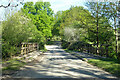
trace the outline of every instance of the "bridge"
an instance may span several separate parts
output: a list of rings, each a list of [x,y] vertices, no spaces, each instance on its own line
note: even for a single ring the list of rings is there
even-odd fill
[[[74,56],[67,52],[63,49],[61,48],[60,43],[55,44],[57,45],[47,45],[45,46],[48,51],[44,53],[44,56],[42,56],[42,61],[40,56],[39,56],[36,58],[37,62],[33,62],[32,64],[28,64],[19,71],[9,77],[16,78],[54,78],[52,79],[59,78],[89,78],[87,79],[92,78],[109,79],[109,78],[112,79],[116,79],[116,77],[112,76],[110,73],[106,72],[105,71],[98,68],[89,64],[85,61],[82,60],[75,56]],[[90,57],[93,58],[95,57]],[[36,54],[35,52],[34,54]]]

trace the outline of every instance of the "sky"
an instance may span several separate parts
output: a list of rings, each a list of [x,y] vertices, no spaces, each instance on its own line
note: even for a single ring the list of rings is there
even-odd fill
[[[85,2],[92,1],[92,2],[95,1],[102,1],[103,2],[107,0],[105,0],[24,0],[24,2],[30,2],[31,1],[35,3],[35,2],[40,1],[46,2],[50,2],[51,6],[51,7],[55,14],[58,10],[59,11],[66,10],[70,8],[72,6],[70,5],[75,6],[83,6],[84,8],[88,8],[85,6]],[[5,14],[9,13],[10,8],[9,10],[10,7],[5,9],[6,8],[0,7],[0,21],[4,19],[5,19]],[[12,2],[14,6],[16,4],[18,3],[19,4],[18,2],[23,0],[0,0],[0,5],[6,5],[7,6],[10,1],[14,1]],[[17,8],[13,9],[17,11],[20,10],[21,6],[22,7],[21,3]],[[117,0],[108,0],[109,1],[113,1],[111,2],[115,1],[119,1]]]
[[[85,0],[42,0],[44,2],[50,2],[51,6],[51,7],[55,14],[58,10],[59,11],[66,10],[70,8],[72,6],[70,5],[75,6],[82,6],[86,8],[84,4]],[[6,15],[9,11],[9,8],[6,8],[6,9],[2,7],[0,7],[0,21],[4,19],[5,17],[5,13]],[[0,5],[4,5],[7,6],[10,0],[0,0]],[[35,3],[36,2],[41,0],[25,0],[23,1],[26,2],[30,2],[31,1]],[[14,2],[12,2],[14,6],[16,3],[20,4],[16,1],[18,0],[11,0]],[[22,7],[21,3],[16,9],[13,10],[20,10],[21,6]],[[21,1],[22,1],[23,0],[21,0]]]
[[[77,6],[84,6],[85,8],[84,1],[85,0],[43,0],[46,1],[50,1],[51,5],[51,7],[54,11],[55,13],[60,10],[66,10],[70,8],[72,6],[70,5]]]

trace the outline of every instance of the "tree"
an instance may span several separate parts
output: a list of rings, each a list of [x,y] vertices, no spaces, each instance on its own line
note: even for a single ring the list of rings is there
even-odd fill
[[[33,2],[27,2],[27,4],[26,2],[24,6],[21,10],[30,18],[31,18],[32,22],[35,24],[37,29],[42,32],[43,36],[46,38],[48,38],[52,36],[51,29],[52,29],[53,21],[53,15],[52,17],[53,12],[51,8],[50,7],[50,3],[48,2],[36,2],[34,6]]]
[[[115,33],[116,34],[117,32],[116,32],[116,10],[117,10],[117,7],[116,4],[112,2],[89,2],[89,3],[87,3],[87,5],[92,15],[93,15],[94,18],[95,18],[97,24],[96,25],[97,25],[97,30],[93,34],[97,34],[97,36],[96,37],[98,38],[96,40],[97,41],[97,50],[98,50],[98,45],[101,45],[104,44],[104,43],[107,44],[107,45],[105,46],[107,50],[107,47],[109,47],[108,45],[110,44],[108,42],[109,42],[108,35],[110,39],[112,39],[112,41],[115,39],[113,38],[113,33],[114,31],[112,29],[114,29],[112,28],[112,24],[110,23],[111,21],[110,20],[114,21]],[[103,34],[101,34],[102,31],[104,31],[105,35],[103,36]],[[112,33],[112,34],[107,35],[110,31],[112,31],[111,33]],[[117,35],[115,35],[116,36],[116,44],[117,44]],[[116,45],[116,52],[117,52],[117,45]],[[107,35],[105,38],[104,36]],[[108,52],[106,53],[108,55]],[[101,43],[101,41],[103,42]],[[94,39],[94,38],[91,38]],[[105,28],[103,29],[103,28]],[[105,29],[107,29],[105,30]],[[105,40],[103,41],[103,40]],[[102,30],[101,29],[102,29]],[[107,30],[108,30],[108,31]],[[93,32],[93,31],[92,31]],[[91,34],[92,35],[92,34]],[[110,36],[109,36],[110,35]],[[103,37],[102,36],[103,36]],[[104,37],[104,38],[103,38]],[[102,39],[101,39],[102,38]],[[107,41],[108,40],[108,41]]]
[[[114,23],[113,25],[115,32],[115,40],[116,38],[115,43],[115,50],[117,55],[118,51],[118,36],[117,27],[118,29],[117,24],[117,14],[118,6],[118,2],[107,2],[109,3],[104,3],[103,6],[103,8],[105,16],[109,19],[109,23],[111,19]]]
[[[62,11],[58,11],[55,15],[54,19],[54,23],[55,23],[53,26],[52,34],[55,35],[59,36],[60,34],[59,35],[60,29],[60,21],[62,18]]]
[[[18,12],[13,14],[11,15],[13,16],[8,16],[7,20],[5,21],[3,21],[2,26],[2,43],[3,41],[2,48],[2,52],[4,59],[7,55],[8,56],[12,57],[11,56],[16,54],[16,53],[20,51],[20,50],[19,46],[20,47],[22,42],[28,42],[30,41],[29,38],[36,40],[38,41],[36,42],[41,42],[43,38],[42,39],[38,39],[37,35],[35,34],[39,34],[39,37],[43,37],[42,36],[40,33],[40,30],[38,33],[38,31],[33,23],[31,23],[31,20],[26,17],[22,12]]]
[[[58,13],[55,15],[55,21],[56,19],[54,27],[54,29],[55,27],[54,32],[56,31],[57,32],[58,30],[59,34],[60,36],[61,34],[62,39],[66,41],[71,43],[72,44],[78,41],[87,41],[88,34],[87,29],[88,31],[88,24],[89,26],[88,22],[90,21],[90,18],[87,17],[90,16],[92,17],[88,10],[87,10],[80,6],[81,7],[71,7],[69,10],[63,11],[56,12]]]
[[[117,32],[118,34],[117,29],[117,17],[118,3],[116,2],[109,2],[109,4],[107,6],[107,10],[104,12],[108,13],[106,14],[108,17],[108,18],[113,20],[114,21],[114,25],[113,25],[115,29],[115,35],[116,41],[115,39],[116,46],[116,50],[115,50],[117,55],[118,51],[118,37]],[[105,3],[105,5],[106,5],[106,4]],[[104,8],[104,10],[105,10],[105,9]]]
[[[99,22],[100,16],[102,16],[100,9],[101,11],[101,7],[102,3],[100,2],[89,2],[85,4],[87,4],[86,7],[87,5],[92,15],[95,19],[97,21],[95,21],[97,29],[96,36],[97,34],[96,38],[97,36],[96,42],[97,40],[97,54],[99,54],[98,47],[99,49],[99,31],[98,33],[99,26]]]
[[[118,46],[118,59],[120,59],[120,2],[119,0],[118,7],[118,43],[119,41]]]

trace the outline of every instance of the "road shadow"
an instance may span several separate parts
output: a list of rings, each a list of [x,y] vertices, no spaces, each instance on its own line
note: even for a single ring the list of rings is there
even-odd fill
[[[26,79],[37,80],[38,78],[38,80],[42,79],[43,80],[45,79],[50,80],[48,79],[55,80],[85,80],[83,79],[90,80],[94,80],[98,79],[105,80],[117,80],[117,78],[116,77],[112,77],[112,75],[105,72],[94,67],[93,67],[77,58],[78,57],[74,57],[68,53],[67,53],[58,46],[60,45],[56,45],[51,47],[48,48],[50,48],[48,52],[46,52],[47,54],[45,60],[44,60],[41,62],[35,62],[35,63],[31,65],[27,65],[24,69],[15,74],[14,74],[9,77],[16,79],[17,78],[18,80],[22,78],[25,80]]]

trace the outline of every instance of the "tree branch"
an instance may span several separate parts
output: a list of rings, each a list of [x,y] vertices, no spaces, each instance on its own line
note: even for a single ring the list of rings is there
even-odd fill
[[[0,5],[0,7],[4,7],[5,8],[9,7],[11,3],[10,3],[6,6]]]
[[[11,7],[9,6],[14,7],[16,7],[20,4],[13,5],[15,6],[11,6],[11,3],[11,2],[7,5],[8,6],[0,5],[0,7],[6,8]],[[23,5],[24,3],[23,2],[24,0],[21,2],[19,3]]]

